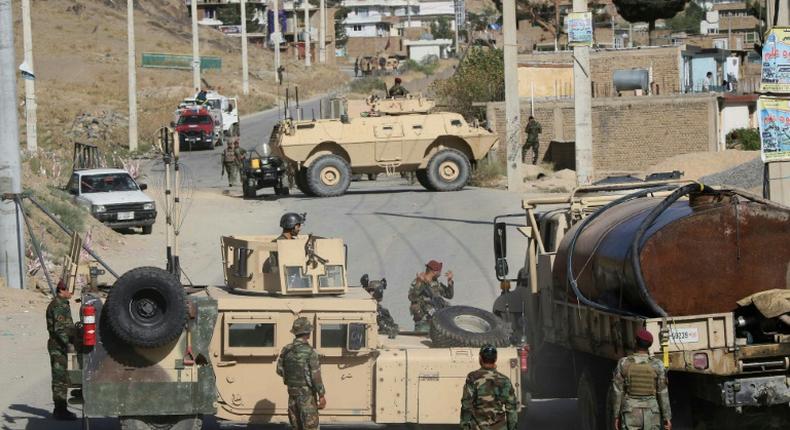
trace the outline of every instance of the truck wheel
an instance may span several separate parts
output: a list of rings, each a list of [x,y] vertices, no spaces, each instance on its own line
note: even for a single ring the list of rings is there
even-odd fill
[[[579,423],[577,428],[584,430],[604,430],[605,418],[605,398],[601,388],[597,385],[593,376],[589,369],[584,369],[580,377],[577,388],[578,408]]]
[[[119,417],[121,430],[200,430],[202,427],[202,416],[199,415],[195,416],[148,416],[126,417]]]
[[[255,186],[249,184],[248,181],[243,181],[242,183],[243,197],[246,198],[255,198],[257,195],[257,191],[255,187]]]
[[[187,313],[185,292],[177,278],[165,270],[153,267],[141,267],[128,271],[116,280],[108,295],[105,305],[108,311],[109,323],[112,330],[121,341],[138,347],[153,348],[167,344],[178,338],[183,331],[186,323]]]
[[[307,184],[306,175],[306,169],[302,168],[295,175],[295,183],[297,187],[304,195],[308,196],[312,196],[314,195],[310,189]]]
[[[153,229],[153,225],[144,225],[146,226],[142,226],[142,234],[145,235],[149,235],[151,234]]]
[[[430,184],[427,178],[427,173],[425,169],[419,169],[415,171],[415,177],[416,177],[419,184],[429,191],[436,191]]]
[[[468,306],[451,306],[435,312],[431,320],[430,337],[434,347],[480,347],[486,344],[503,347],[509,345],[510,329],[502,320],[488,311]]]
[[[343,158],[333,154],[322,156],[315,160],[306,170],[306,176],[307,184],[312,193],[321,197],[328,197],[339,196],[345,193],[350,184],[351,178],[351,173],[349,165]]]
[[[427,181],[435,191],[456,191],[462,189],[467,183],[469,179],[471,170],[471,164],[467,157],[459,151],[454,149],[443,149],[435,154],[430,160],[426,169]]]

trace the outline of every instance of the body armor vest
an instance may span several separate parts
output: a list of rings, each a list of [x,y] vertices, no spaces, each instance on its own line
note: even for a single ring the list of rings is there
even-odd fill
[[[656,396],[656,381],[657,377],[655,369],[648,363],[633,363],[628,367],[626,377],[626,393],[630,396],[641,397],[652,396]]]

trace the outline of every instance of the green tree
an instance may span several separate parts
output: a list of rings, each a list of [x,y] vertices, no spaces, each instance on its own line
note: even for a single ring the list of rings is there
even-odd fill
[[[339,7],[336,11],[334,15],[335,25],[335,39],[337,47],[344,47],[347,41],[347,36],[343,22],[349,14],[350,9],[343,7]]]
[[[613,0],[618,13],[626,20],[632,23],[637,22],[647,22],[649,30],[649,44],[653,44],[655,25],[655,21],[659,19],[670,19],[684,9],[689,0]]]
[[[223,25],[241,25],[241,12],[238,4],[229,4],[217,8],[217,19],[223,23]],[[252,20],[256,11],[256,4],[246,3],[245,7],[246,11],[247,25],[248,30],[257,28],[257,22]]]
[[[505,90],[504,81],[504,62],[502,50],[479,47],[470,48],[453,76],[448,79],[435,81],[432,85],[432,89],[439,103],[445,106],[469,119],[476,118],[481,120],[485,118],[485,108],[472,106],[476,102],[504,101]]]
[[[430,24],[430,28],[431,32],[435,39],[452,39],[454,36],[450,23],[450,19],[445,16],[441,16],[435,21]]]
[[[683,31],[689,33],[698,33],[699,31],[701,21],[705,19],[705,10],[695,1],[690,1],[685,10],[667,21],[667,27],[674,31]]]

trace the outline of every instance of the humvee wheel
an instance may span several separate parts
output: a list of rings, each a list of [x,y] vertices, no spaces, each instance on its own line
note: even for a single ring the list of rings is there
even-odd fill
[[[137,347],[152,348],[168,344],[180,336],[186,323],[187,313],[185,292],[177,278],[165,270],[153,267],[141,267],[128,271],[116,280],[106,299],[107,315],[111,329],[121,341]]]
[[[433,347],[480,347],[486,344],[491,344],[495,346],[508,346],[510,342],[510,331],[507,325],[499,318],[492,313],[484,310],[468,306],[452,306],[436,311],[431,321],[430,335]]]
[[[436,153],[429,161],[426,171],[427,181],[433,190],[438,191],[454,191],[462,189],[467,183],[469,179],[471,170],[471,164],[467,157],[459,151],[454,149],[445,149]]]
[[[148,416],[126,417],[119,417],[121,430],[200,430],[202,427],[202,416]]]
[[[428,181],[427,177],[427,173],[425,169],[418,169],[415,173],[416,178],[419,184],[422,186],[427,190],[431,191],[435,191],[435,190],[430,184]]]
[[[306,170],[306,178],[308,187],[313,194],[323,197],[329,197],[343,195],[349,186],[351,179],[351,172],[348,163],[342,158],[336,155],[324,155],[314,161]]]

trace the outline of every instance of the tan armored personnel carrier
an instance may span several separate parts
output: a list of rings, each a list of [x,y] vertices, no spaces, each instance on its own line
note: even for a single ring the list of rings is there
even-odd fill
[[[414,172],[420,184],[431,191],[457,191],[465,186],[477,161],[483,158],[498,140],[494,133],[476,124],[469,124],[460,114],[448,112],[433,112],[434,102],[420,97],[377,100],[369,99],[362,103],[352,101],[348,103],[347,114],[340,119],[304,120],[285,120],[273,129],[269,143],[273,152],[289,162],[293,181],[303,193],[316,196],[338,196],[346,192],[353,174],[393,174],[397,172]]]
[[[136,268],[118,279],[105,302],[85,294],[81,303],[97,307],[97,346],[83,350],[81,360],[72,357],[69,362],[73,382],[83,389],[85,416],[119,416],[122,429],[198,429],[204,415],[214,415],[221,420],[243,423],[287,423],[287,387],[276,373],[276,362],[281,349],[294,340],[290,330],[296,317],[310,318],[315,328],[310,340],[320,356],[323,380],[327,390],[327,406],[321,412],[321,423],[378,423],[458,424],[460,415],[460,401],[466,374],[479,367],[477,346],[483,343],[499,344],[498,370],[511,378],[518,393],[521,389],[521,349],[507,346],[511,330],[491,313],[459,305],[434,313],[434,320],[448,336],[431,337],[402,331],[393,337],[378,334],[377,303],[366,290],[348,285],[345,247],[342,240],[311,237],[277,241],[274,236],[228,236],[221,238],[225,286],[183,287],[173,275],[156,268]]]

